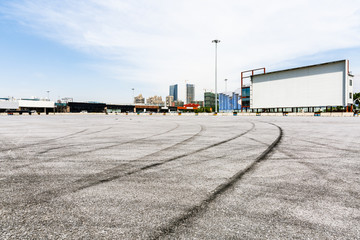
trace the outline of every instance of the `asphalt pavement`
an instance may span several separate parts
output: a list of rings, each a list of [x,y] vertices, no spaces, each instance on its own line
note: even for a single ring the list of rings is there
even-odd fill
[[[0,239],[360,239],[360,118],[310,117],[275,117],[132,115],[83,115],[0,116]]]

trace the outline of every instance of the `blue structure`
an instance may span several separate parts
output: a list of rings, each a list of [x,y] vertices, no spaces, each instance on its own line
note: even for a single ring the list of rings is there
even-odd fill
[[[178,85],[176,84],[174,85],[170,85],[169,94],[169,96],[173,96],[174,97],[174,101],[178,101]]]
[[[219,111],[226,112],[234,111],[238,111],[241,110],[241,106],[239,103],[240,97],[238,93],[237,92],[233,92],[231,93],[220,93],[219,96]]]
[[[245,85],[242,89],[242,95],[243,97],[241,102],[240,89],[235,90],[234,92],[222,93],[219,94],[219,111],[224,112],[230,112],[237,111],[246,110],[250,108],[250,87],[246,86],[245,88]],[[242,101],[242,106],[241,104]]]

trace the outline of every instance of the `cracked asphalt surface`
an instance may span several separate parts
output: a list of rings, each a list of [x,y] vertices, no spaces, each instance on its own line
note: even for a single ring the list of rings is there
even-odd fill
[[[137,116],[111,115],[88,115],[0,116],[0,239],[360,239],[360,118],[282,117],[184,116],[141,115]]]

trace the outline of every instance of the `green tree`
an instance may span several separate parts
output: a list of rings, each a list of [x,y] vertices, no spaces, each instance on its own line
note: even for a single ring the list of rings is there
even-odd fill
[[[360,102],[360,96],[360,92],[356,93],[354,93],[353,96],[353,100],[355,101],[357,99],[359,99],[359,100],[356,101],[355,104],[355,109],[359,109]]]
[[[353,99],[356,100],[354,99],[360,98],[360,92],[356,93],[353,94]]]

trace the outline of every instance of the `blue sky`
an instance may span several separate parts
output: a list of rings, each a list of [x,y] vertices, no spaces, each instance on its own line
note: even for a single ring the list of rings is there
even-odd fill
[[[179,83],[180,98],[185,99],[184,90],[185,80],[196,85],[196,98],[202,100],[204,89],[214,90],[214,44],[210,43],[214,39],[221,39],[218,47],[219,64],[218,79],[219,92],[225,88],[223,79],[228,78],[228,89],[234,89],[239,86],[240,72],[251,68],[266,67],[269,71],[349,58],[352,73],[360,75],[360,0],[331,1],[327,0],[310,1],[306,0],[283,1],[279,0],[271,1],[260,0],[250,1],[226,0],[221,2],[210,0],[183,1],[107,0],[60,0],[15,0],[0,2],[0,63],[2,67],[0,73],[0,97],[12,96],[17,97],[45,97],[49,89],[51,99],[55,101],[59,97],[72,97],[78,101],[98,101],[116,103],[129,103],[132,99],[131,88],[135,88],[135,94],[141,93],[146,97],[156,95],[167,96],[171,84]],[[360,91],[359,77],[355,81],[355,90]]]

